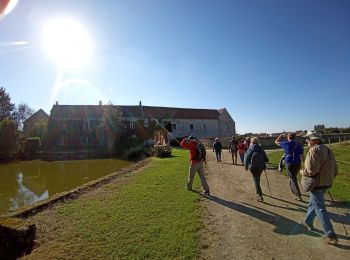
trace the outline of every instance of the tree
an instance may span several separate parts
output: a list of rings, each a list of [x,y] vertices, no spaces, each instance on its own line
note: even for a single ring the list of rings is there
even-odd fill
[[[114,134],[120,134],[124,132],[125,130],[124,124],[122,116],[122,112],[121,108],[110,103],[105,109],[104,111],[103,118],[103,123],[102,123],[104,127],[108,127]]]
[[[12,114],[12,116],[17,125],[19,129],[22,129],[23,127],[23,122],[33,114],[34,110],[24,103],[20,103],[15,109]]]
[[[11,103],[11,100],[9,94],[7,93],[6,92],[5,88],[1,87],[0,88],[0,122],[4,120],[4,119],[11,118],[11,115],[14,109],[14,104]]]
[[[17,138],[17,130],[15,122],[9,119],[5,119],[1,121],[0,122],[0,152],[3,158],[7,159],[12,151],[16,148]]]

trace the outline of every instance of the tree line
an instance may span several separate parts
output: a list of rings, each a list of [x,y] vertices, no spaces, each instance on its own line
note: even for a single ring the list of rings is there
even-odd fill
[[[34,110],[24,103],[21,103],[17,105],[11,102],[11,99],[9,94],[4,87],[0,87],[0,159],[7,159],[11,153],[18,150],[18,148],[23,140],[23,122],[29,117],[33,114]]]
[[[314,130],[322,134],[329,134],[346,133],[350,133],[350,127],[338,128],[340,127],[325,127],[325,125],[324,124],[314,125]]]

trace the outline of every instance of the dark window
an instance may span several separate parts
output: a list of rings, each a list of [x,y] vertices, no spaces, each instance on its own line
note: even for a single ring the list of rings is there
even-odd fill
[[[176,130],[176,124],[172,124],[172,129],[175,130]]]
[[[194,128],[193,124],[190,124],[190,129],[193,130]]]
[[[207,129],[206,128],[206,124],[203,124],[203,130]]]

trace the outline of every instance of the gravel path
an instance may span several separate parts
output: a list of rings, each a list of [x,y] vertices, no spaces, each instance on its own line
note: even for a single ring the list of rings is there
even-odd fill
[[[344,228],[339,219],[335,210],[327,200],[327,208],[329,212],[336,232],[339,238],[339,244],[335,246],[325,244],[321,238],[323,232],[317,217],[315,221],[316,232],[309,232],[299,225],[300,221],[306,214],[308,195],[303,193],[303,202],[294,200],[289,187],[289,178],[273,170],[267,170],[267,174],[273,196],[265,195],[263,203],[257,202],[253,180],[249,172],[245,171],[243,166],[232,165],[231,155],[224,150],[223,163],[216,163],[213,152],[208,152],[207,176],[212,196],[202,198],[202,204],[206,208],[204,217],[205,227],[201,234],[200,259],[323,259],[350,259],[350,236],[345,236]],[[350,217],[348,208],[339,208],[341,215],[340,220],[346,224],[346,228],[350,232]],[[269,194],[266,178],[263,173],[261,184],[264,194]]]

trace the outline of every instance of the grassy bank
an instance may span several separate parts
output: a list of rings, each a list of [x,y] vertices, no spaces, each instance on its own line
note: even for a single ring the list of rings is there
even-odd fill
[[[339,174],[335,180],[333,186],[331,190],[332,193],[336,198],[350,202],[350,143],[342,143],[340,144],[331,144],[331,148],[335,154],[339,170]],[[280,159],[283,154],[283,151],[277,151],[270,154],[269,155],[270,162],[270,166],[277,169],[278,164]],[[304,153],[305,157],[307,153],[307,149],[305,149]],[[299,180],[301,175],[298,175]],[[285,168],[284,173],[285,175]]]
[[[165,159],[153,159],[149,166],[119,182],[107,185],[100,191],[96,191],[92,197],[88,195],[50,211],[42,213],[38,218],[42,230],[46,230],[40,245],[29,258],[36,259],[66,258],[73,259],[117,259],[121,258],[140,259],[146,258],[157,259],[185,259],[194,258],[197,252],[198,236],[198,231],[201,227],[200,216],[200,210],[198,206],[199,197],[197,193],[188,192],[184,189],[187,177],[188,163],[188,151],[173,150],[174,157]],[[198,186],[198,178],[195,185]]]

